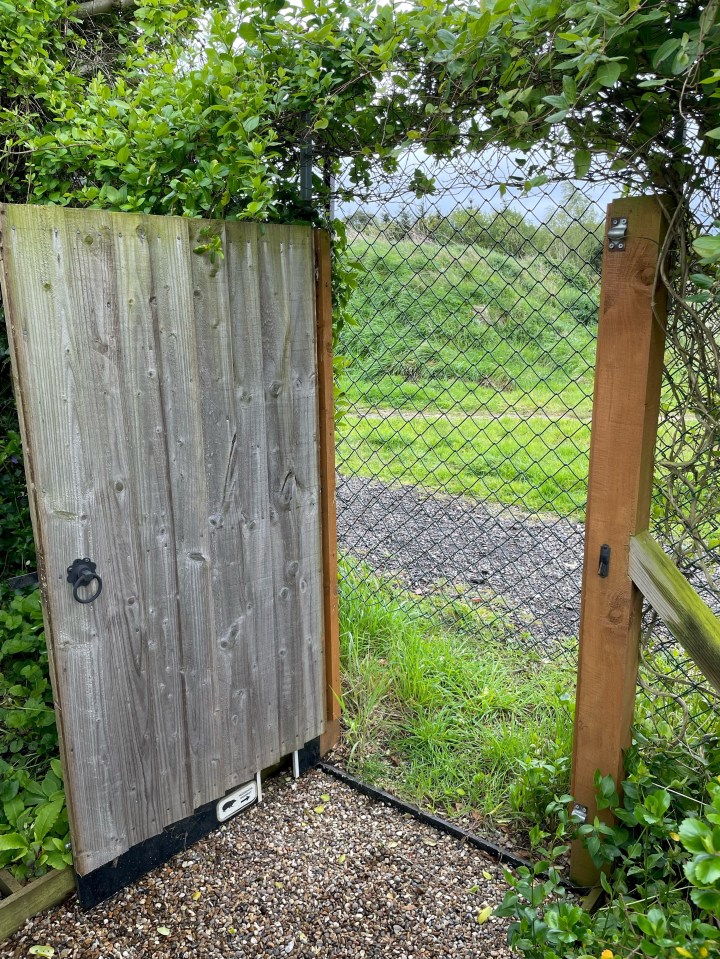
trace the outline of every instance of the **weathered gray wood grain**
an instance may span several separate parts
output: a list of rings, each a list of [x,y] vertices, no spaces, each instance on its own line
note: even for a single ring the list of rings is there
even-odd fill
[[[128,788],[136,803],[132,820],[148,833],[191,813],[194,807],[187,767],[180,649],[177,640],[181,630],[177,598],[175,530],[171,497],[170,471],[159,357],[154,275],[147,228],[143,217],[113,217],[118,296],[118,333],[124,419],[126,480],[120,474],[113,485],[114,496],[131,501],[130,523],[135,533],[132,558],[137,573],[134,591],[129,583],[121,595],[132,658],[126,664],[133,677],[132,715],[117,720],[131,727],[124,732],[134,742],[137,755],[147,756],[143,777],[129,781]]]
[[[319,475],[317,437],[318,410],[315,371],[315,326],[300,321],[301,316],[314,315],[314,288],[312,284],[312,258],[311,235],[301,228],[286,228],[282,231],[269,229],[259,239],[259,258],[271,519],[271,537],[279,692],[281,750],[285,753],[301,747],[310,736],[309,730],[322,724],[322,694],[319,664],[322,632],[321,551],[319,536]]]
[[[658,614],[678,642],[718,693],[720,693],[720,621],[654,539],[646,530],[630,539],[629,560],[629,575],[644,597]]]
[[[64,218],[56,219],[48,209],[33,217],[32,211],[11,207],[4,228],[6,260],[15,267],[10,276],[12,298],[20,313],[22,333],[15,347],[23,356],[28,431],[32,439],[39,522],[41,526],[49,615],[52,625],[62,722],[65,732],[65,754],[74,819],[86,824],[87,843],[78,853],[80,869],[94,857],[98,836],[111,855],[121,851],[125,829],[124,793],[116,791],[111,760],[115,745],[107,723],[116,681],[111,649],[105,642],[105,624],[99,620],[97,607],[74,604],[63,587],[66,566],[77,556],[92,556],[104,571],[107,561],[102,525],[91,524],[88,516],[100,506],[91,454],[95,435],[102,440],[101,457],[108,440],[107,421],[100,406],[107,391],[107,370],[102,368],[108,354],[104,300],[97,304],[84,296],[75,303]],[[97,236],[87,237],[83,230],[90,298],[103,282],[103,265],[90,251],[99,244]],[[100,377],[101,389],[88,398],[83,387],[91,370]],[[82,777],[77,776],[81,761],[84,767]]]
[[[20,398],[77,871],[83,875],[207,803],[322,732],[322,611],[315,364],[314,289],[310,230],[71,210],[10,206],[1,214],[4,290]],[[105,586],[99,602],[83,607],[73,601],[64,573],[71,560],[86,555],[96,561]],[[215,262],[193,252],[205,226],[221,231],[225,256]]]
[[[147,219],[147,240],[152,264],[154,327],[168,462],[170,515],[175,534],[176,580],[174,594],[178,609],[179,630],[177,636],[187,753],[185,759],[194,808],[207,801],[207,784],[221,782],[217,721],[214,709],[215,644],[211,640],[213,628],[209,542],[207,490],[203,459],[202,424],[199,400],[199,372],[194,324],[193,293],[187,219],[154,217]]]

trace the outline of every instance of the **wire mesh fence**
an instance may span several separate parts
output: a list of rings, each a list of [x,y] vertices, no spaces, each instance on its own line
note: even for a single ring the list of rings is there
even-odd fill
[[[540,656],[572,664],[576,661],[594,366],[605,209],[616,190],[606,181],[579,183],[567,180],[514,191],[498,161],[430,161],[408,153],[393,177],[381,179],[365,204],[340,204],[338,214],[346,222],[350,252],[362,264],[362,277],[350,305],[355,322],[343,329],[339,349],[348,358],[343,380],[345,411],[337,433],[339,549],[348,557],[346,591],[374,574],[392,581],[421,617],[429,608],[450,609],[459,602],[475,608],[477,628]],[[650,610],[646,613],[638,712],[669,731],[694,726],[706,731],[715,721],[715,695]],[[689,369],[670,336],[658,447],[658,489],[665,488],[676,457],[677,420],[684,415],[683,388]],[[700,532],[684,569],[711,607],[718,608],[714,571],[718,566],[716,534]],[[659,494],[653,514],[654,532],[677,559],[677,542]],[[417,197],[431,183],[434,191]]]
[[[595,348],[604,215],[604,192],[594,187],[589,194],[569,182],[507,193],[476,169],[458,171],[447,163],[426,171],[441,187],[419,200],[414,193],[416,161],[413,157],[367,206],[340,209],[346,220],[350,249],[364,270],[351,304],[356,323],[344,329],[339,348],[349,360],[344,382],[346,409],[338,430],[338,506],[341,549],[365,563],[366,570],[394,578],[409,595],[449,605],[460,600],[482,609],[478,624],[543,655],[573,659],[577,635]]]

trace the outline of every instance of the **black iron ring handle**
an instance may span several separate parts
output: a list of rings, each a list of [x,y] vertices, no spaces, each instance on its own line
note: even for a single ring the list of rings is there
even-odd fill
[[[76,559],[67,570],[67,581],[73,585],[73,597],[76,602],[84,605],[92,603],[100,596],[103,586],[101,577],[96,573],[96,565],[90,558],[86,557],[81,559]],[[98,583],[94,593],[84,598],[79,595],[79,588],[89,586],[94,582]]]
[[[81,574],[73,585],[73,597],[79,604],[88,604],[94,602],[101,594],[103,586],[101,577],[96,573],[90,573],[88,574]],[[80,597],[78,591],[80,587],[86,586],[90,586],[93,581],[97,581],[97,589],[93,594],[85,598]]]

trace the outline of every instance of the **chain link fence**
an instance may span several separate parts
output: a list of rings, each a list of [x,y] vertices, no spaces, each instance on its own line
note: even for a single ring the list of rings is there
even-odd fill
[[[578,183],[566,178],[514,190],[502,157],[436,161],[411,152],[401,159],[395,176],[379,178],[365,203],[340,203],[337,214],[346,224],[350,250],[363,269],[350,307],[355,321],[341,333],[340,351],[348,360],[342,379],[345,411],[338,428],[338,525],[347,591],[374,574],[392,582],[421,617],[428,608],[450,609],[459,602],[475,608],[477,627],[542,658],[576,664],[595,350],[606,205],[619,191],[605,180]],[[638,713],[667,732],[694,726],[703,732],[715,723],[716,696],[650,611],[646,612]],[[664,487],[678,453],[675,446],[689,364],[670,337],[658,448],[659,488]],[[712,608],[720,608],[712,571],[718,569],[717,536],[704,529],[689,562],[681,565]],[[656,536],[675,557],[678,539],[658,494],[652,516]]]
[[[350,306],[356,322],[343,330],[339,349],[349,360],[343,383],[346,409],[338,430],[338,503],[340,550],[365,564],[359,568],[391,578],[411,597],[430,598],[440,607],[462,600],[479,608],[478,625],[543,656],[574,659],[577,640],[595,348],[604,221],[604,190],[593,186],[587,192],[571,182],[543,185],[529,192],[506,190],[479,168],[425,161],[420,175],[416,158],[410,155],[394,177],[384,181],[368,204],[341,207],[352,255],[363,265],[362,277]],[[436,183],[435,193],[418,199],[415,192],[421,176]]]

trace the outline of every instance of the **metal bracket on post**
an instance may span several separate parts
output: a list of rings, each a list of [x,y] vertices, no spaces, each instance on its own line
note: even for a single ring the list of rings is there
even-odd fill
[[[608,229],[607,234],[609,241],[609,251],[622,251],[625,249],[628,226],[626,217],[613,217],[611,220],[611,225]]]

